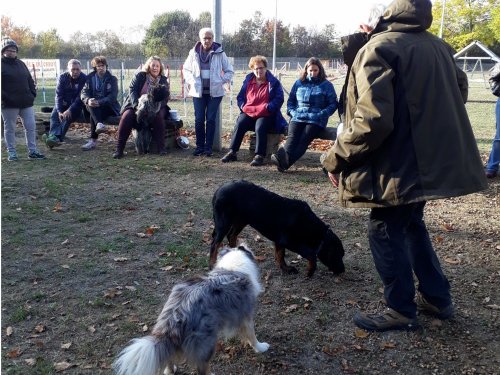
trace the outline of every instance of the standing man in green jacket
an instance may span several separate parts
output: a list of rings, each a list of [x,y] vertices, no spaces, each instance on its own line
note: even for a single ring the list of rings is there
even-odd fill
[[[449,319],[454,313],[449,284],[434,250],[423,219],[426,201],[464,195],[486,189],[487,184],[477,146],[464,104],[467,99],[468,84],[466,74],[455,65],[452,48],[442,40],[426,31],[432,23],[431,0],[394,0],[386,9],[374,29],[368,36],[369,40],[358,52],[351,69],[347,91],[346,119],[343,131],[322,162],[334,186],[338,186],[341,205],[348,207],[371,207],[368,232],[369,242],[376,268],[384,284],[384,296],[388,307],[385,312],[374,314],[356,313],[354,323],[364,329],[375,331],[419,329],[416,307],[441,319]],[[414,272],[418,280],[418,292],[415,297]]]

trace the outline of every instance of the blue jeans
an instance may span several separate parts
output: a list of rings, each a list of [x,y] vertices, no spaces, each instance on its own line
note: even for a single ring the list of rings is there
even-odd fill
[[[62,143],[68,130],[72,122],[78,119],[81,114],[81,111],[75,113],[71,112],[71,120],[67,120],[61,121],[57,110],[55,106],[51,114],[50,121],[50,126],[49,135],[53,135],[57,137]]]
[[[265,117],[253,118],[244,113],[240,113],[235,125],[230,146],[230,149],[234,152],[238,152],[245,134],[248,131],[255,131],[256,135],[256,143],[255,154],[265,157],[267,148],[267,135],[269,130],[274,124],[274,116],[273,115]]]
[[[211,97],[208,93],[199,98],[194,97],[193,100],[195,116],[196,149],[196,150],[211,153],[214,139],[216,122],[216,115],[223,97]]]
[[[288,167],[292,166],[293,164],[305,154],[309,145],[318,135],[322,129],[319,125],[303,123],[298,123],[293,121],[289,123],[288,132],[284,148],[288,155],[288,160],[289,162]]]
[[[487,164],[486,169],[487,172],[499,172],[500,156],[500,98],[498,98],[495,109],[496,125],[496,132],[492,143],[492,147]]]
[[[423,294],[427,301],[440,309],[444,308],[451,304],[450,288],[449,283],[442,270],[438,259],[433,247],[423,219],[425,202],[419,202],[401,206],[378,208],[372,208],[369,223],[369,243],[376,268],[384,285],[384,295],[389,307],[409,318],[416,318],[416,305],[414,301],[415,291],[413,272],[417,278],[419,283],[418,290]]]

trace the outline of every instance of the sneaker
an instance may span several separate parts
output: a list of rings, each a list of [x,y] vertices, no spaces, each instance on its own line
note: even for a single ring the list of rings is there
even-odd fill
[[[36,150],[29,152],[28,157],[29,159],[36,160],[41,160],[45,159],[45,156]]]
[[[454,308],[452,304],[449,305],[444,308],[440,309],[426,300],[424,296],[420,293],[417,293],[415,297],[415,302],[417,306],[418,311],[422,312],[422,313],[434,316],[439,319],[446,320],[452,318],[454,314]]]
[[[225,156],[221,158],[221,162],[223,162],[224,163],[237,161],[237,154],[230,150]]]
[[[262,166],[264,163],[264,157],[260,155],[255,155],[255,156],[251,163],[250,162],[250,166]]]
[[[359,327],[368,331],[375,331],[382,332],[390,330],[399,330],[414,331],[420,329],[420,326],[416,318],[412,319],[408,318],[392,309],[388,308],[382,313],[378,314],[356,313],[353,319],[355,324]]]
[[[497,171],[486,171],[485,174],[486,172],[486,177],[489,179],[495,178],[497,175]]]
[[[276,154],[272,154],[271,157],[271,162],[276,166],[278,171],[283,173],[284,172],[288,169],[288,156],[286,152],[283,147],[280,147],[277,152]]]
[[[106,132],[107,130],[106,126],[102,123],[98,122],[100,123],[97,123],[96,128],[96,134],[101,134]]]
[[[17,154],[17,152],[15,151],[9,151],[8,154],[8,161],[17,161],[19,160]]]
[[[50,136],[46,137],[45,142],[48,147],[52,149],[53,147],[57,147],[61,145],[61,143],[58,138],[54,135],[48,135]]]
[[[200,156],[204,154],[204,150],[203,149],[199,149],[197,147],[193,153],[193,156]]]
[[[87,143],[82,146],[82,149],[86,151],[91,150],[96,148],[96,141],[94,139],[90,139]]]
[[[271,162],[276,166],[278,171],[282,173],[286,172],[285,171],[285,169],[281,167],[281,165],[278,159],[277,158],[276,154],[272,154],[271,157]]]
[[[123,151],[115,151],[112,156],[115,159],[119,159],[123,158],[124,154]]]

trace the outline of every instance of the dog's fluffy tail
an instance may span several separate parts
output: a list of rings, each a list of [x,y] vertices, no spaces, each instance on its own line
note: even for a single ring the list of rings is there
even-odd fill
[[[167,360],[170,356],[169,349],[166,341],[160,339],[154,336],[147,336],[141,338],[133,339],[129,345],[121,351],[118,357],[113,364],[113,368],[117,375],[155,375],[165,368],[167,364]]]

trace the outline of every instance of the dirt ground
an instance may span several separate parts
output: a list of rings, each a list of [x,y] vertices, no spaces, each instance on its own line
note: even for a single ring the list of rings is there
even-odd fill
[[[265,292],[260,296],[256,320],[257,337],[271,345],[268,352],[258,355],[235,339],[220,342],[211,369],[218,375],[269,374],[500,374],[499,312],[500,306],[500,178],[491,180],[487,191],[463,197],[429,202],[426,208],[426,221],[436,250],[451,284],[457,316],[451,321],[439,321],[426,316],[418,316],[424,330],[414,333],[369,333],[356,329],[351,317],[359,310],[383,310],[381,283],[374,268],[366,236],[368,210],[340,208],[337,193],[319,169],[319,151],[311,150],[287,173],[281,174],[270,164],[257,168],[249,166],[251,156],[245,144],[236,163],[221,164],[222,151],[211,158],[193,157],[189,151],[175,150],[165,157],[155,155],[137,156],[131,149],[123,160],[112,160],[113,137],[102,136],[96,151],[80,151],[87,129],[70,130],[68,144],[50,151],[45,150],[48,160],[8,162],[2,153],[2,374],[112,374],[111,365],[117,353],[132,339],[149,333],[173,285],[181,280],[207,271],[209,243],[212,228],[210,199],[219,185],[233,179],[247,179],[285,196],[304,200],[344,241],[346,273],[336,278],[321,264],[312,279],[305,278],[306,262],[287,252],[287,260],[299,267],[300,275],[282,275],[275,265],[272,244],[249,227],[240,236],[257,254]],[[195,374],[189,367],[181,366],[179,374]]]

